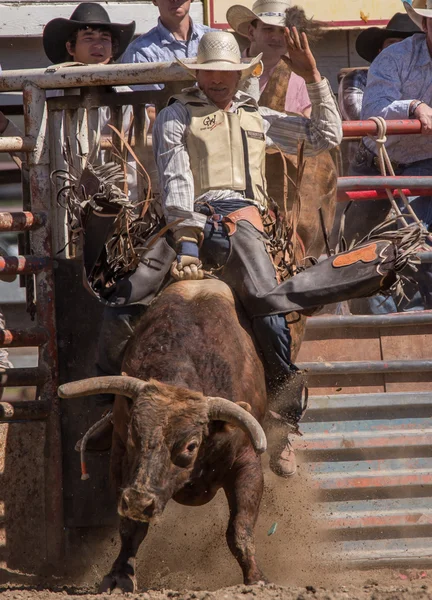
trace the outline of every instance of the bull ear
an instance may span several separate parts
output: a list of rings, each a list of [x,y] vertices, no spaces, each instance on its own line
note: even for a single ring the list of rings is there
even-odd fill
[[[146,388],[149,383],[136,378],[127,376],[108,376],[106,377],[95,377],[68,383],[59,386],[58,393],[61,398],[72,398],[97,394],[102,393],[119,394],[135,400]]]
[[[239,427],[248,434],[254,448],[257,453],[264,453],[267,447],[267,442],[265,434],[259,422],[246,410],[237,404],[224,398],[214,397],[208,397],[209,406],[208,415],[210,420],[218,420],[226,422]]]
[[[237,402],[235,404],[239,406],[245,410],[249,413],[252,413],[252,409],[250,404],[246,402],[242,401]]]

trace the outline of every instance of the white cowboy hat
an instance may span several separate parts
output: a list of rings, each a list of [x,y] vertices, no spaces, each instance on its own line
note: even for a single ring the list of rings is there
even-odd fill
[[[404,0],[404,5],[405,9],[409,16],[416,25],[422,30],[422,23],[423,17],[432,18],[432,0],[413,0],[412,4]]]
[[[239,46],[235,38],[231,33],[224,31],[211,31],[203,35],[199,43],[197,56],[194,60],[187,62],[177,59],[178,63],[187,70],[195,71],[200,70],[227,71],[240,71],[242,80],[252,74],[258,76],[262,73],[261,61],[262,53],[254,58],[242,58]]]
[[[286,10],[292,6],[291,0],[256,0],[251,10],[244,6],[240,5],[234,5],[228,9],[226,16],[228,22],[233,29],[241,35],[248,37],[248,28],[251,23],[257,19],[263,23],[275,26],[282,27],[286,27]]]

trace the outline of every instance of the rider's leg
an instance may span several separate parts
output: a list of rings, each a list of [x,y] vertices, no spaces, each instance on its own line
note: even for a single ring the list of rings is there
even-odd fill
[[[304,385],[303,378],[291,361],[291,335],[283,314],[257,317],[249,314],[255,334],[265,360],[269,386],[272,390],[270,404],[271,410],[282,418],[282,421],[297,429],[299,421],[303,413],[302,394]],[[222,273],[222,277],[236,293],[247,312],[250,301],[259,294],[264,294],[274,288],[278,283],[273,265],[267,253],[265,243],[266,237],[245,220],[237,223],[237,231],[230,237],[231,247],[229,259]],[[278,475],[289,476],[296,472],[295,458],[291,446],[284,435],[284,441],[276,447],[271,457],[271,467]]]

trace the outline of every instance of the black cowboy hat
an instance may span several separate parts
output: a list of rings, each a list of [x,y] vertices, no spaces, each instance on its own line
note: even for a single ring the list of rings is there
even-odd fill
[[[392,37],[406,38],[417,33],[422,33],[422,30],[416,26],[406,13],[396,13],[391,19],[385,28],[371,27],[361,32],[356,41],[356,51],[362,58],[371,63],[376,58],[380,51],[385,40]]]
[[[69,19],[61,18],[56,18],[47,23],[43,31],[43,43],[45,52],[47,56],[54,64],[63,62],[67,60],[68,54],[66,48],[66,43],[75,31],[85,26],[98,27],[105,27],[109,29],[118,46],[113,57],[115,59],[119,58],[123,53],[132,39],[135,29],[135,20],[128,24],[111,23],[108,13],[101,5],[93,2],[83,2],[77,6]]]

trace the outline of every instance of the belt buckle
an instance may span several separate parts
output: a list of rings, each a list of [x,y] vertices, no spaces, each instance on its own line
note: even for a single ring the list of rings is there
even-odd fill
[[[216,232],[219,228],[219,224],[223,221],[223,216],[220,214],[212,214],[207,217],[207,222],[213,225],[213,226]]]

